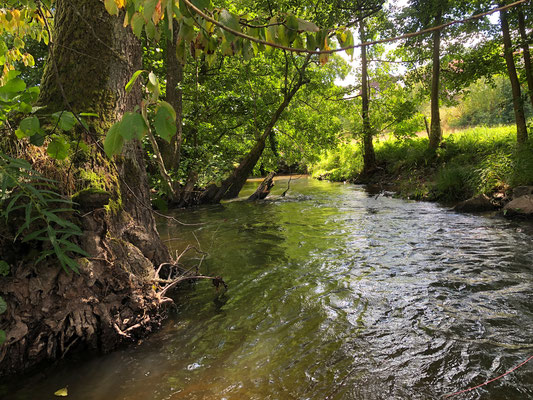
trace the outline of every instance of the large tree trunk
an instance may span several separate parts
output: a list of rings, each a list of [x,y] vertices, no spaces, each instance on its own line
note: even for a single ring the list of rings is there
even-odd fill
[[[506,12],[502,11],[500,14],[500,18],[504,47],[504,55],[511,84],[513,97],[513,106],[515,115],[515,119],[517,127],[517,142],[520,144],[524,144],[528,138],[527,127],[525,117],[523,100],[521,94],[520,84],[516,70],[513,53],[513,49]]]
[[[440,74],[441,70],[440,65],[440,53],[441,31],[436,29],[433,34],[432,76],[431,99],[431,122],[429,142],[429,149],[434,152],[438,147],[441,141],[442,137],[440,118],[440,108],[439,104],[440,96]],[[437,26],[442,23],[442,11],[439,9],[435,18],[435,25]]]
[[[8,304],[8,312],[1,316],[0,323],[7,331],[7,340],[0,352],[0,374],[13,373],[42,361],[60,358],[73,347],[90,347],[109,351],[125,340],[131,340],[145,333],[160,322],[161,303],[151,284],[154,266],[169,260],[169,255],[157,232],[151,209],[145,167],[140,144],[134,141],[127,144],[114,167],[97,144],[113,123],[140,101],[139,87],[128,95],[123,88],[135,70],[140,69],[141,46],[130,31],[122,26],[123,17],[109,16],[100,0],[57,0],[53,39],[50,55],[42,82],[40,103],[49,112],[71,109],[76,112],[94,112],[100,116],[89,121],[89,133],[80,128],[75,135],[85,141],[89,148],[72,156],[73,169],[58,189],[67,195],[74,195],[81,207],[79,222],[85,235],[79,243],[92,257],[78,260],[80,274],[64,274],[57,262],[50,261],[40,264],[35,275],[33,262],[22,252],[24,248],[16,243],[0,250],[16,253],[20,258],[10,277],[0,280],[0,291]],[[91,189],[99,189],[111,194],[109,204],[95,208],[90,202]],[[56,173],[65,174],[64,167],[56,163]],[[48,169],[41,172],[49,173],[53,162],[47,161]]]
[[[533,106],[533,67],[531,61],[531,54],[529,48],[529,41],[527,35],[526,29],[526,25],[524,13],[521,6],[518,9],[518,18],[519,28],[522,44],[525,71],[531,105]]]
[[[376,162],[373,144],[373,136],[370,122],[369,109],[369,98],[368,75],[367,49],[366,46],[361,46],[361,64],[362,68],[361,83],[362,105],[363,131],[363,154],[364,168],[363,173],[368,174],[372,172],[376,169]],[[365,42],[365,31],[364,22],[360,21],[360,31],[361,41]]]

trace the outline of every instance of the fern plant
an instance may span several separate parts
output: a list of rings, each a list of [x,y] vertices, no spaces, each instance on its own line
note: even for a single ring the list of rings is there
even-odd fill
[[[75,237],[83,235],[80,227],[64,218],[64,215],[75,212],[72,201],[63,197],[53,190],[56,181],[46,178],[35,171],[27,161],[0,154],[0,203],[2,207],[0,215],[8,223],[13,216],[15,211],[19,211],[18,215],[24,214],[24,221],[15,234],[14,241],[19,240],[23,243],[35,241],[49,243],[50,247],[42,250],[35,264],[50,256],[56,256],[62,267],[66,272],[73,271],[79,273],[78,265],[71,255],[76,254],[88,257],[90,256],[71,240]]]

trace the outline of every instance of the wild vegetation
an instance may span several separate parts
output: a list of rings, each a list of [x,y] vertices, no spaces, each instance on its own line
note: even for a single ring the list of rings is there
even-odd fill
[[[74,347],[110,350],[120,342],[133,340],[160,324],[168,290],[184,279],[179,259],[172,258],[156,230],[152,204],[160,209],[212,204],[237,196],[249,176],[308,170],[320,178],[394,184],[397,190],[409,198],[458,201],[480,193],[502,193],[515,186],[533,184],[533,150],[526,120],[533,110],[533,77],[530,52],[533,14],[529,0],[510,1],[410,0],[401,8],[383,0],[260,1],[170,0],[10,0],[0,2],[0,132],[0,199],[2,206],[0,232],[0,313],[0,374],[12,373],[46,360],[61,358]],[[452,127],[508,125],[507,127],[476,127],[462,132],[446,133]]]

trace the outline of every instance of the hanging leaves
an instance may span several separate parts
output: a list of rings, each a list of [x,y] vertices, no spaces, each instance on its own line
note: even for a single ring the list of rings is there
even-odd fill
[[[167,102],[161,101],[156,109],[156,114],[154,120],[154,126],[156,131],[159,136],[168,142],[170,142],[171,138],[175,135],[177,130],[176,121],[176,115],[175,111],[171,105]]]
[[[106,9],[109,14],[114,15],[118,15],[118,8],[116,3],[115,0],[104,0],[104,4]]]

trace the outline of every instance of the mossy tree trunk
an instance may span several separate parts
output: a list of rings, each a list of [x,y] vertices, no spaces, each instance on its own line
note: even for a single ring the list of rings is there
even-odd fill
[[[0,290],[8,304],[8,312],[2,315],[0,325],[7,330],[7,341],[0,351],[0,375],[14,373],[42,361],[60,358],[75,347],[89,347],[110,350],[122,342],[142,335],[160,322],[161,302],[151,284],[154,267],[170,259],[168,252],[158,235],[151,209],[146,173],[140,143],[129,142],[114,166],[107,158],[98,144],[109,127],[141,100],[139,88],[127,94],[123,88],[135,70],[140,69],[141,49],[138,40],[122,25],[123,17],[109,16],[100,0],[56,0],[55,21],[50,54],[42,81],[40,103],[49,112],[65,110],[97,113],[99,118],[89,118],[89,130],[79,129],[72,139],[85,141],[90,150],[71,154],[72,167],[65,186],[59,188],[66,196],[76,193],[82,208],[78,221],[84,234],[79,243],[92,257],[78,260],[81,274],[66,274],[53,259],[36,267],[24,253],[24,247],[10,249],[20,253],[20,262],[11,270],[13,275],[0,281]],[[104,207],[86,207],[90,189],[99,189],[110,193],[112,200]]]

